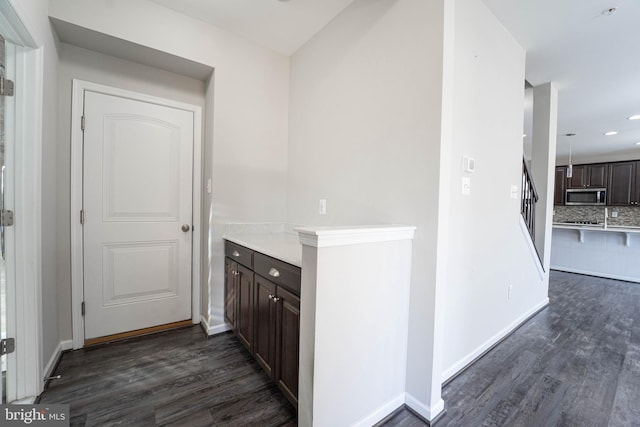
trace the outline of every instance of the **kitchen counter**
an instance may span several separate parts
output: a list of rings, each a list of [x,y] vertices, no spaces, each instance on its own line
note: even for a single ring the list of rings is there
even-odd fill
[[[640,227],[628,226],[609,226],[605,228],[604,224],[576,224],[554,223],[551,253],[551,268],[557,270],[636,282],[640,282],[640,231]]]
[[[617,226],[607,225],[606,228],[604,224],[580,224],[558,223],[553,223],[553,228],[582,230],[603,231],[619,232],[640,233],[640,227],[636,226]]]
[[[302,258],[302,247],[297,233],[291,233],[281,229],[252,231],[253,230],[240,230],[235,226],[233,230],[227,229],[224,236],[225,239],[237,244],[301,268]]]

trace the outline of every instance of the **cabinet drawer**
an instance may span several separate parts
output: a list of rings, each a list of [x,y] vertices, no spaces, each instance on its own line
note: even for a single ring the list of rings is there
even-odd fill
[[[301,272],[300,268],[264,255],[260,253],[255,253],[254,258],[254,271],[258,274],[279,285],[284,287],[298,296],[300,295]]]
[[[225,241],[225,255],[230,258],[239,263],[251,269],[253,268],[254,251],[226,240]]]

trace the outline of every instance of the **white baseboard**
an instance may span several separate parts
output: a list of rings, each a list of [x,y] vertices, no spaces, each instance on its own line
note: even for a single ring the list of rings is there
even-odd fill
[[[404,393],[403,393],[384,404],[367,416],[351,425],[357,427],[369,427],[375,425],[404,404],[405,398]]]
[[[63,351],[73,349],[73,340],[66,340],[60,342],[50,357],[47,363],[44,368],[43,373],[44,373],[44,377],[48,377],[52,375],[55,365]]]
[[[471,363],[496,344],[520,326],[536,313],[545,307],[549,304],[549,299],[547,297],[526,312],[509,325],[490,338],[466,356],[444,371],[442,375],[442,381],[443,383],[463,370]]]
[[[12,404],[34,404],[36,399],[36,397],[29,397],[22,399],[11,402],[9,403]]]
[[[566,272],[586,275],[605,278],[618,280],[630,282],[640,283],[640,278],[636,277],[625,276],[605,273],[599,272],[595,272],[577,269],[557,266],[551,266],[550,269],[560,271]]]
[[[405,404],[418,414],[424,418],[429,421],[433,421],[440,414],[444,411],[444,401],[441,399],[435,404],[431,406],[425,404],[419,401],[419,400],[409,393],[405,393]]]
[[[230,326],[225,323],[224,323],[220,325],[210,326],[207,320],[204,316],[201,316],[201,323],[208,336],[210,336],[225,332],[231,330]]]

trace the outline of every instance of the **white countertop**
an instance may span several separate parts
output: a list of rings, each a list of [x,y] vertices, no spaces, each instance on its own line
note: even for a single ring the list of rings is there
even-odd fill
[[[297,234],[280,231],[257,233],[247,233],[227,231],[224,236],[224,239],[264,254],[271,257],[299,267],[301,267],[302,253],[302,247]]]
[[[609,225],[605,228],[603,224],[598,225],[586,224],[575,224],[557,223],[553,223],[553,228],[564,229],[581,230],[594,231],[613,232],[636,233],[640,233],[640,227],[632,226],[619,226]]]

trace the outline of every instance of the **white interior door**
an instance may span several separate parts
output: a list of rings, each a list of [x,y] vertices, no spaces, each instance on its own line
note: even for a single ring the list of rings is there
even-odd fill
[[[194,114],[190,111],[87,90],[84,94],[84,140],[83,203],[85,340],[190,319],[191,315],[192,255],[192,182],[194,131]]]

